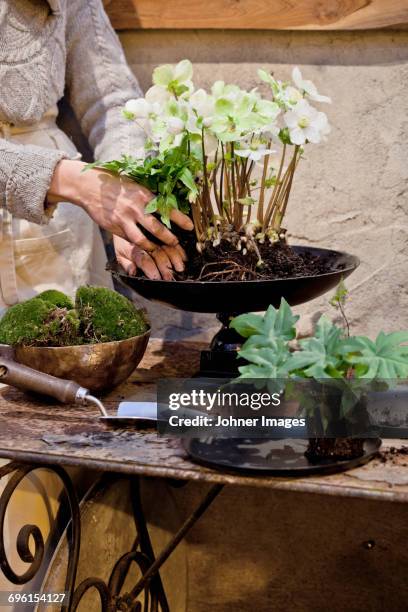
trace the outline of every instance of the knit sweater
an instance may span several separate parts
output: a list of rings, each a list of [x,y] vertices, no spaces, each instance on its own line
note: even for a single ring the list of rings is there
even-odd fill
[[[104,11],[101,0],[0,0],[0,201],[14,216],[38,223],[46,223],[48,219],[45,209],[46,196],[55,167],[60,160],[68,156],[63,152],[34,146],[24,146],[7,140],[7,128],[11,126],[25,127],[36,124],[50,108],[55,105],[65,92],[84,133],[93,149],[96,159],[107,160],[142,147],[143,135],[123,118],[121,109],[127,100],[141,95],[138,83],[128,67],[119,41]]]

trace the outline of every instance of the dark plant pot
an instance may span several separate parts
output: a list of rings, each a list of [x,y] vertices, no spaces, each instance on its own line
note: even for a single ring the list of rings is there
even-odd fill
[[[115,278],[146,299],[164,304],[173,308],[195,312],[233,314],[266,310],[270,303],[278,309],[282,296],[292,306],[304,303],[321,295],[338,285],[341,279],[348,277],[359,265],[359,258],[348,253],[313,247],[290,245],[294,252],[324,259],[330,258],[333,266],[332,271],[311,276],[295,277],[270,280],[234,281],[223,282],[195,281],[176,281],[154,280],[138,276],[130,276],[115,262],[109,266]]]
[[[232,317],[242,313],[266,310],[270,304],[278,308],[283,297],[292,306],[304,303],[317,297],[337,286],[341,279],[347,278],[359,265],[359,258],[348,253],[313,247],[290,245],[297,254],[307,254],[312,257],[330,258],[334,267],[330,272],[310,276],[265,280],[216,282],[204,281],[176,281],[154,280],[138,276],[129,276],[116,261],[108,265],[114,278],[146,299],[163,304],[172,308],[194,312],[216,313],[223,326],[211,343],[210,350],[201,351],[201,359],[200,376],[236,376],[238,372],[237,350],[241,347],[243,340],[236,332],[228,327]]]
[[[362,393],[355,401],[352,411],[347,418],[341,415],[341,405],[344,391],[340,388],[329,387],[326,382],[313,381],[310,388],[311,394],[315,402],[316,410],[313,418],[315,431],[314,432],[315,437],[310,437],[308,446],[305,455],[312,462],[317,462],[324,459],[354,459],[364,455],[364,444],[365,438],[357,436],[363,436],[370,427],[370,419],[367,409],[367,393]],[[326,421],[326,429],[322,429],[322,418],[323,414]],[[319,437],[319,432],[324,433],[325,437]]]

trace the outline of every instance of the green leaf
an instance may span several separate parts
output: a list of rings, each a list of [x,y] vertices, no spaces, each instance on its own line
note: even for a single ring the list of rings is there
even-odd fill
[[[290,305],[282,298],[280,307],[276,310],[271,304],[266,312],[264,316],[251,314],[246,314],[240,315],[231,321],[230,326],[234,329],[241,335],[248,338],[254,335],[260,336],[259,341],[260,345],[265,345],[278,338],[285,340],[290,340],[296,337],[296,332],[295,325],[300,316],[293,315]]]
[[[254,198],[250,197],[243,197],[245,198],[241,198],[237,199],[237,202],[243,205],[253,205],[256,201]]]
[[[289,129],[286,127],[284,128],[282,128],[279,133],[279,137],[283,144],[292,144],[290,137]]]
[[[167,196],[166,201],[166,205],[168,210],[171,211],[172,209],[176,209],[178,208],[176,196],[173,194],[171,194]]]
[[[263,317],[259,315],[249,313],[247,314],[243,314],[236,317],[232,320],[230,324],[230,328],[235,329],[243,338],[248,338],[254,334],[262,334],[263,328]]]
[[[348,291],[343,279],[342,277],[336,289],[335,293],[329,301],[330,305],[334,306],[336,309],[339,305],[344,306],[346,302],[348,295]]]
[[[293,353],[290,357],[289,367],[291,372],[300,371],[308,377],[323,378],[330,376],[336,378],[342,375],[342,361],[339,356],[342,336],[342,330],[323,315],[319,321],[316,327],[315,337],[303,339],[299,343],[301,350]]]
[[[374,342],[367,338],[362,336],[352,338],[345,340],[341,348],[341,352],[348,363],[356,368],[356,376],[363,378],[394,379],[408,377],[408,346],[401,344],[408,343],[408,332],[403,332],[386,333],[380,332]]]
[[[180,174],[178,176],[179,180],[188,188],[191,194],[195,196],[198,195],[198,189],[193,176],[190,170],[186,167],[184,167]]]
[[[270,348],[266,347],[260,348],[242,348],[238,355],[250,363],[250,366],[241,366],[239,369],[241,376],[238,378],[249,378],[282,379],[287,377],[288,371],[286,365],[289,352],[288,348],[285,342],[281,341],[277,341]]]
[[[82,168],[81,173],[89,170],[95,168],[100,167],[100,166],[102,162],[98,161],[96,161],[92,163],[88,163]]]
[[[265,187],[269,188],[276,185],[277,181],[277,177],[275,176],[273,176],[273,177],[265,179]]]
[[[158,199],[159,198],[155,197],[148,203],[144,210],[145,210],[145,213],[153,213],[157,211],[158,207]]]

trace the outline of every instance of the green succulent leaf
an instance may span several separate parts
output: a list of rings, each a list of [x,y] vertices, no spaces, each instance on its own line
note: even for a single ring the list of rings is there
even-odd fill
[[[291,371],[302,371],[302,374],[307,377],[322,378],[329,376],[337,378],[342,376],[342,362],[339,355],[342,337],[342,330],[331,322],[328,318],[322,316],[319,321],[316,328],[315,336],[311,338],[307,338],[299,342],[301,350],[293,353],[290,358],[289,367]]]
[[[408,377],[408,336],[408,332],[401,331],[387,334],[383,332],[379,333],[375,341],[362,336],[355,337],[345,340],[341,348],[341,352],[346,361],[355,368],[356,377],[366,378],[391,379],[404,378]]]
[[[247,378],[284,379],[288,374],[287,365],[286,367],[289,350],[286,343],[282,340],[277,340],[268,347],[258,348],[260,347],[252,347],[242,348],[240,352],[240,356],[249,362],[250,366],[241,366],[239,369],[241,377]]]
[[[253,345],[257,343],[261,346],[264,346],[278,338],[288,341],[296,337],[296,330],[295,325],[299,317],[293,314],[289,305],[283,298],[278,310],[271,305],[263,316],[260,315],[248,314],[239,315],[231,321],[230,327],[234,328],[242,337],[249,338],[255,336],[258,340],[252,340]]]

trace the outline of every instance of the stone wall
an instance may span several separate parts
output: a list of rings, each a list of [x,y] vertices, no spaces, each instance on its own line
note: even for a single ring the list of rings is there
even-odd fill
[[[258,84],[256,71],[260,66],[274,71],[282,78],[289,77],[292,65],[299,65],[307,77],[315,81],[319,89],[333,98],[333,106],[326,107],[333,129],[327,143],[308,148],[306,157],[298,171],[291,199],[287,225],[293,242],[348,250],[361,258],[361,266],[348,281],[351,297],[348,309],[354,331],[375,334],[380,327],[389,330],[408,326],[408,298],[407,281],[408,243],[407,197],[408,193],[408,43],[408,33],[379,31],[361,32],[330,32],[146,31],[128,31],[120,36],[130,63],[144,89],[149,88],[152,68],[160,63],[175,62],[187,56],[196,66],[196,82],[207,87],[215,78],[238,82],[242,86],[250,88]],[[156,332],[168,337],[208,335],[216,324],[214,316],[200,316],[148,306],[155,317]],[[327,295],[297,309],[304,314],[329,310]]]

